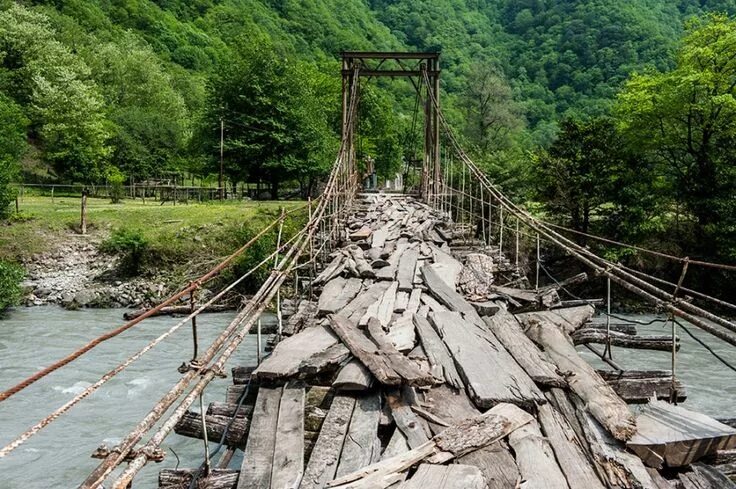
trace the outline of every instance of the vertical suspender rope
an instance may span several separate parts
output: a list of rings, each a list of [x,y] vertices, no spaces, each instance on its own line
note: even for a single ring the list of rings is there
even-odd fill
[[[207,429],[204,406],[203,397],[203,391],[199,396],[199,401],[201,417],[201,422],[203,437],[205,456],[205,461],[204,476],[206,477],[209,475],[211,467],[209,446]]]
[[[538,232],[536,235],[536,268],[535,287],[535,291],[538,292],[539,290],[539,282],[541,261],[540,244],[540,237]]]
[[[611,282],[610,277],[607,277],[607,294],[606,305],[607,309],[606,322],[606,346],[604,351],[604,355],[608,354],[609,359],[612,359],[612,353],[610,337],[610,328],[611,306]]]
[[[482,185],[480,185],[480,194],[481,216],[482,232],[482,236],[484,247],[488,244],[486,234],[485,209],[484,190]]]
[[[193,315],[191,320],[193,341],[193,348],[192,361],[195,361],[198,355],[198,345],[197,322],[197,316]],[[190,314],[193,314],[195,310],[195,294],[196,288],[192,288],[190,292]]]
[[[284,209],[282,206],[281,211],[279,227],[277,237],[276,249],[276,253],[274,257],[274,261],[273,268],[275,269],[278,264],[279,255],[278,250],[280,249],[282,236],[285,213]],[[282,335],[282,318],[281,311],[280,288],[276,291],[276,304],[277,326],[277,339],[280,340]]]
[[[672,347],[671,356],[671,376],[670,399],[670,403],[677,403],[676,374],[677,346],[676,342],[677,336],[677,323],[672,312],[670,312],[669,317],[671,324]],[[683,267],[675,289],[672,295],[672,301],[675,302],[683,283],[688,270],[689,262],[689,257],[685,257]]]
[[[515,221],[516,221],[515,242],[515,267],[518,272],[519,264],[519,242],[520,238],[519,227],[519,221],[518,216]]]
[[[503,206],[499,210],[499,266],[501,262],[503,257],[503,241],[504,225],[504,221]]]

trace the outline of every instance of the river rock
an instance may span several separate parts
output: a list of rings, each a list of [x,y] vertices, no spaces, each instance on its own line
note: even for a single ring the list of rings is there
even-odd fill
[[[89,290],[81,290],[74,295],[74,300],[78,305],[83,307],[89,305],[95,301],[98,296],[96,292]]]

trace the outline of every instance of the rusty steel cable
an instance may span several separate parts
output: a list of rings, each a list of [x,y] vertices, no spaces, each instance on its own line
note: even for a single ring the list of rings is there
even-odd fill
[[[13,386],[0,393],[0,402],[4,401],[26,388],[32,384],[62,367],[70,363],[100,344],[117,336],[190,293],[217,275],[261,237],[284,218],[279,217],[266,226],[255,236],[208,272],[192,282],[186,287],[137,317],[120,326],[97,337],[63,358],[24,379]],[[290,210],[296,211],[304,206]]]
[[[136,361],[183,326],[188,321],[195,317],[273,258],[280,250],[276,250],[258,263],[204,304],[146,345],[140,350],[103,375],[100,379],[86,388],[64,404],[20,435],[0,450],[0,458],[7,456],[12,451],[81,401],[100,388],[104,384]],[[300,231],[282,246],[285,247],[304,233]],[[221,342],[225,342],[226,337]]]

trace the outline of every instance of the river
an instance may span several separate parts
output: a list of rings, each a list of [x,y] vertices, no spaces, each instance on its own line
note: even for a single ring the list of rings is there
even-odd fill
[[[112,447],[146,414],[156,400],[181,377],[176,368],[191,357],[191,335],[188,326],[182,329],[4,459],[0,459],[0,488],[5,489],[74,488],[100,462],[88,456],[102,443]],[[5,388],[72,351],[87,341],[121,323],[123,310],[91,310],[68,311],[52,306],[14,309],[0,323],[0,388]],[[71,364],[27,388],[24,392],[0,404],[0,444],[4,445],[169,327],[175,319],[164,317],[150,319],[101,345]],[[688,388],[688,399],[683,405],[714,415],[736,417],[736,373],[727,369],[687,335],[682,334],[682,347],[678,357],[678,375]],[[146,467],[135,481],[134,488],[157,488],[157,475],[160,468],[177,466],[177,455],[181,467],[195,467],[201,462],[203,451],[201,442],[172,434],[166,441],[166,461]],[[614,360],[629,369],[670,369],[670,354],[666,352],[635,351],[614,348]],[[232,312],[202,315],[199,320],[200,344],[208,344],[232,317]],[[256,337],[249,336],[232,359],[230,365],[254,364],[256,356]],[[736,364],[736,350],[696,329],[690,329],[732,363]],[[205,401],[223,400],[226,386],[232,381],[228,378],[215,380],[206,390]],[[639,328],[640,334],[669,334],[669,327],[653,325]],[[593,355],[581,348],[583,356],[595,363]],[[634,316],[640,320],[648,320],[649,316]]]

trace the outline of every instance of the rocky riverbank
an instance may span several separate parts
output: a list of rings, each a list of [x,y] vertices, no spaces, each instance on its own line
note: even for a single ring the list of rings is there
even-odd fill
[[[33,255],[23,263],[27,273],[26,278],[22,284],[24,288],[24,296],[23,303],[28,306],[55,304],[71,309],[81,307],[139,307],[148,305],[164,297],[166,289],[163,281],[140,277],[129,279],[119,277],[117,273],[118,257],[99,252],[99,239],[91,236],[71,236],[51,251]]]

